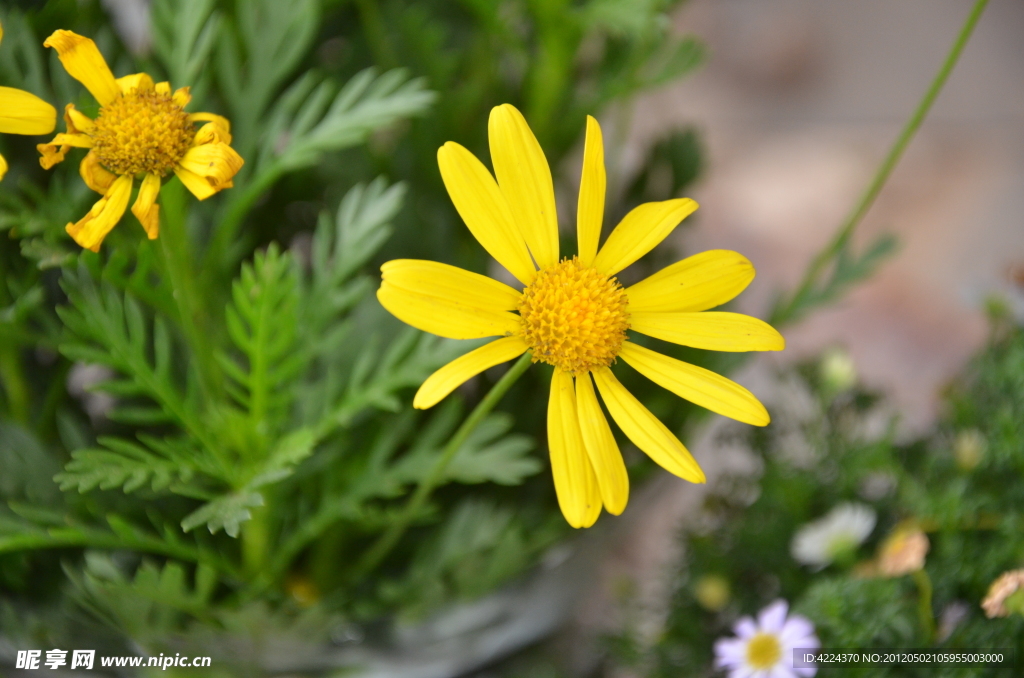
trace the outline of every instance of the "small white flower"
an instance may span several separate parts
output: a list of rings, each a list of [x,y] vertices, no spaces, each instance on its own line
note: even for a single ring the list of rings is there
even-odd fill
[[[714,644],[715,668],[727,670],[729,678],[806,678],[815,675],[817,669],[813,666],[793,668],[793,651],[796,647],[811,650],[819,648],[820,644],[811,621],[800,615],[787,616],[788,604],[785,600],[777,600],[761,611],[756,621],[750,617],[743,617],[732,627],[737,637],[720,639]]]
[[[821,568],[830,564],[840,557],[855,550],[871,534],[876,522],[876,515],[873,509],[863,504],[851,503],[844,503],[836,506],[825,516],[802,526],[795,534],[791,543],[791,553],[795,560],[803,564]]]

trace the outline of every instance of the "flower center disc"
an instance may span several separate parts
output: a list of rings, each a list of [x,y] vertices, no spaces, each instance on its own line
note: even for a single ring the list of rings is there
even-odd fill
[[[769,669],[777,663],[782,655],[781,645],[776,635],[760,632],[751,637],[747,644],[747,663],[753,668],[759,670]]]
[[[171,95],[150,90],[132,91],[101,107],[91,135],[100,164],[115,174],[132,176],[142,173],[154,173],[162,177],[175,167],[189,149],[195,135],[195,130],[185,111],[173,101]]]
[[[625,291],[615,278],[583,265],[574,257],[540,271],[534,281],[525,289],[518,309],[522,318],[523,337],[533,350],[533,360],[548,363],[570,373],[577,374],[610,365],[617,356],[629,328],[628,301]]]

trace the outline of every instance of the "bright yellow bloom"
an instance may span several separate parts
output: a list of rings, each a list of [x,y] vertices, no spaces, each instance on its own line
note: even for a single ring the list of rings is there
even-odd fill
[[[44,42],[44,46],[54,48],[68,73],[84,85],[101,105],[97,119],[91,119],[68,103],[64,116],[68,132],[56,135],[51,143],[38,145],[41,165],[47,169],[62,161],[71,146],[90,149],[80,165],[80,174],[89,187],[103,196],[79,222],[67,225],[66,230],[80,246],[96,252],[109,231],[119,222],[127,207],[135,178],[141,178],[141,183],[132,211],[141,223],[150,239],[156,239],[159,231],[159,207],[156,202],[161,186],[161,179],[173,171],[185,186],[201,201],[232,185],[232,179],[244,162],[231,147],[230,124],[225,118],[211,113],[187,113],[184,109],[191,99],[188,86],[172,92],[169,82],[154,83],[150,75],[139,73],[116,79],[93,41],[67,30],[57,30]],[[206,122],[196,131],[196,122]]]
[[[625,216],[598,251],[604,208],[606,183],[601,132],[597,121],[588,117],[577,221],[579,255],[559,261],[558,232],[552,178],[545,156],[520,111],[508,104],[493,108],[489,122],[490,151],[497,179],[465,148],[451,141],[438,150],[441,175],[456,209],[480,244],[523,285],[522,292],[495,280],[445,264],[418,260],[394,260],[383,265],[383,281],[377,295],[382,305],[401,320],[424,331],[455,339],[501,337],[443,366],[423,383],[413,400],[416,408],[432,407],[470,377],[531,350],[533,361],[554,365],[548,409],[548,434],[551,465],[560,508],[572,527],[590,527],[604,508],[618,516],[628,502],[628,478],[624,462],[596,395],[595,382],[608,411],[628,438],[666,470],[692,482],[705,482],[705,474],[681,442],[618,381],[609,367],[619,358],[661,386],[703,407],[746,423],[767,425],[769,413],[747,389],[711,371],[670,358],[629,341],[628,329],[682,345],[722,351],[782,350],[785,341],[777,331],[758,319],[734,313],[703,312],[728,301],[741,292],[755,276],[751,262],[735,252],[715,250],[689,257],[624,290],[614,276],[659,244],[698,204],[687,198],[640,205]]]
[[[0,133],[27,135],[38,135],[49,134],[54,130],[56,122],[56,110],[50,104],[29,92],[7,87],[0,87]],[[6,174],[8,166],[4,158],[0,154],[0,180]],[[0,25],[0,41],[2,41],[3,33],[2,25]]]

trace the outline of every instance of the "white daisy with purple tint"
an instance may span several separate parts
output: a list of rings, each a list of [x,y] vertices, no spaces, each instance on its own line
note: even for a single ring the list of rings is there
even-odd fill
[[[756,621],[751,617],[742,617],[733,627],[736,637],[718,639],[714,647],[716,668],[726,670],[729,678],[805,678],[815,675],[817,667],[793,667],[793,650],[797,648],[818,649],[820,644],[811,621],[800,615],[788,615],[788,603],[780,599],[770,604],[759,613]]]

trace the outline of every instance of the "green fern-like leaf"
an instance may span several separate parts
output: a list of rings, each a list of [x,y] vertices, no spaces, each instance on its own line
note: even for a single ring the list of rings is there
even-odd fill
[[[293,397],[291,387],[308,362],[304,352],[297,351],[298,275],[290,254],[282,254],[275,244],[264,253],[258,253],[251,265],[245,264],[233,287],[233,302],[227,309],[227,325],[230,336],[241,357],[236,358],[221,354],[219,360],[229,378],[229,392],[241,408],[247,412],[250,426],[262,438],[271,440],[282,422]]]
[[[214,534],[222,529],[231,537],[238,537],[241,523],[252,518],[250,509],[263,505],[264,501],[261,493],[250,491],[241,491],[225,495],[205,504],[181,521],[181,526],[184,531],[188,532],[204,524],[208,527],[210,533]]]
[[[104,489],[119,487],[126,493],[131,493],[148,484],[154,492],[165,490],[175,482],[188,483],[195,474],[195,468],[185,463],[183,457],[170,458],[155,453],[150,449],[140,444],[120,438],[106,436],[98,439],[100,447],[77,450],[72,453],[72,459],[66,466],[64,472],[56,475],[54,479],[64,491],[76,488],[81,494],[95,488]]]
[[[436,95],[426,89],[423,79],[409,80],[407,72],[395,69],[378,76],[374,70],[368,69],[356,75],[334,96],[334,84],[325,81],[314,87],[311,76],[301,79],[285,93],[271,115],[267,131],[267,147],[277,153],[274,164],[281,171],[292,171],[314,165],[325,152],[340,150],[364,141],[371,132],[401,119],[421,113],[432,103]]]

